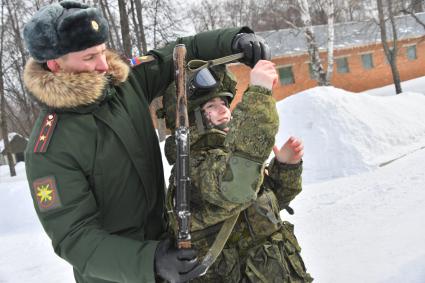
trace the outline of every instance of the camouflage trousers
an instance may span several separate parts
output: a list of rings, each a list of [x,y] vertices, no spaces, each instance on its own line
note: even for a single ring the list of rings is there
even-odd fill
[[[244,248],[245,244],[242,240],[238,245],[232,246],[227,244],[218,258],[205,275],[189,282],[197,282],[201,283],[210,282],[244,282],[279,283],[303,283],[312,282],[313,278],[306,272],[305,266],[300,254],[301,249],[294,234],[294,229],[292,224],[288,222],[284,222],[281,229],[259,243],[258,242]]]

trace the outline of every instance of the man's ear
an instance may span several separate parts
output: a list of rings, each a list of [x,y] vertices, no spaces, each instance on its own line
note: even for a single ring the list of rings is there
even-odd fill
[[[58,63],[56,59],[51,59],[53,60],[48,60],[46,63],[48,68],[54,73],[59,71],[61,69],[59,64]]]

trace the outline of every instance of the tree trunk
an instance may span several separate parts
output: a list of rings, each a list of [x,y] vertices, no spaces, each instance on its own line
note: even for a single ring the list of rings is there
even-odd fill
[[[139,25],[140,33],[141,46],[142,50],[142,54],[146,54],[147,52],[147,48],[146,37],[145,33],[143,17],[142,12],[142,7],[141,0],[134,0],[136,7],[137,16]]]
[[[142,55],[141,37],[140,36],[139,25],[136,19],[136,12],[135,5],[133,0],[130,0],[130,6],[132,18],[133,27],[134,27],[136,41],[138,53],[139,56]]]
[[[328,32],[327,47],[328,61],[327,59],[328,64],[327,66],[326,81],[329,85],[330,83],[332,78],[333,72],[334,56],[334,23],[335,13],[334,0],[328,0],[327,2],[328,8],[327,6],[328,20]]]
[[[3,54],[5,26],[4,23],[4,3],[2,0],[1,11],[1,22],[0,45],[0,121],[1,133],[3,137],[5,151],[9,165],[10,174],[12,177],[17,175],[16,174],[15,166],[12,155],[9,148],[9,144],[7,124],[7,119],[5,110],[6,100],[4,91],[3,68]]]
[[[117,26],[115,22],[115,19],[110,10],[109,7],[107,0],[103,0],[100,2],[103,2],[105,9],[107,13],[110,26],[111,28],[111,25],[115,35],[117,45],[116,45],[119,50],[124,51],[123,48],[120,38],[119,33]],[[111,40],[113,40],[112,38],[111,36]]]
[[[393,16],[392,6],[391,0],[388,1],[389,7],[389,15],[393,32],[393,50],[390,50],[388,43],[388,38],[386,28],[385,18],[383,5],[382,0],[377,0],[379,23],[381,38],[381,40],[385,54],[390,65],[396,92],[397,95],[402,92],[400,80],[400,77],[397,66],[397,34]]]
[[[157,40],[157,28],[158,22],[157,24],[158,16],[158,11],[159,1],[161,0],[156,0],[155,3],[154,11],[153,32],[153,40],[154,48],[157,48],[158,41]]]
[[[120,17],[121,33],[123,45],[123,49],[124,53],[127,57],[131,57],[132,56],[131,47],[131,41],[129,25],[127,13],[125,0],[118,0]]]
[[[391,68],[396,91],[396,95],[402,92],[400,75],[398,69],[397,65],[398,43],[398,36],[397,29],[394,18],[394,12],[393,8],[392,3],[393,0],[386,0],[388,1],[389,13],[390,20],[393,36],[393,47],[392,51],[393,51],[392,57]]]
[[[8,135],[7,119],[5,109],[5,103],[6,105],[4,90],[3,77],[3,72],[2,67],[0,62],[0,117],[1,129],[1,133],[3,137],[5,151],[8,162],[10,174],[11,177],[16,176],[16,173],[14,161],[12,155],[10,151],[10,147]]]
[[[107,10],[106,10],[104,2],[101,0],[99,0],[99,4],[101,8],[102,12],[104,16],[108,21],[109,23],[109,27],[110,27],[108,32],[109,38],[108,43],[108,47],[113,49],[116,50],[116,47],[114,39],[112,33],[113,28],[112,23],[114,22],[110,21]]]
[[[321,62],[320,55],[318,48],[312,28],[312,24],[309,9],[309,5],[307,0],[298,0],[301,15],[301,19],[304,25],[304,32],[306,37],[309,55],[311,63],[313,74],[318,83],[319,86],[324,86],[329,84],[326,79],[326,75],[325,71]]]

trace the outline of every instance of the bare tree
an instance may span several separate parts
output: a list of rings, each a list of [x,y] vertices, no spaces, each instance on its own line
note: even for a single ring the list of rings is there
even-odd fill
[[[223,20],[221,19],[223,14],[221,11],[222,4],[218,1],[212,0],[206,0],[198,3],[193,4],[189,12],[189,18],[191,18],[195,27],[196,31],[199,32],[211,30],[224,26]]]
[[[131,57],[132,55],[131,49],[131,44],[130,29],[128,19],[128,15],[126,7],[126,0],[118,0],[120,19],[121,30],[121,34],[123,45],[123,52],[127,57]]]
[[[307,3],[309,7],[309,11],[311,23],[313,25],[325,25],[327,22],[327,11],[326,7],[327,5],[326,0],[318,0],[320,1],[315,1],[307,2]]]
[[[110,37],[109,39],[111,46],[115,49],[123,51],[123,45],[120,39],[120,36],[119,27],[116,23],[115,15],[114,14],[108,2],[108,0],[99,0],[99,3],[102,9],[103,13],[109,24],[110,30],[112,29],[113,33],[113,35],[110,31]]]
[[[107,44],[109,48],[116,49],[117,49],[114,38],[112,33],[113,29],[115,32],[114,26],[111,27],[111,21],[109,25],[110,27],[108,33],[108,37],[109,39]],[[104,1],[100,0],[95,0],[97,1],[99,1],[95,3],[99,5],[103,15],[109,22],[109,15],[105,5]]]
[[[4,73],[3,64],[4,46],[5,32],[4,9],[5,4],[3,0],[1,3],[1,12],[0,16],[1,20],[0,43],[0,117],[1,131],[4,143],[5,150],[9,166],[10,174],[12,176],[16,176],[15,166],[12,155],[10,151],[10,147],[8,135],[8,129],[6,113],[5,108],[6,110],[6,100],[5,96],[3,75]]]
[[[136,45],[138,55],[144,54],[146,45],[146,42],[141,41],[143,37],[144,39],[144,33],[143,24],[139,25],[138,13],[137,12],[135,1],[131,0],[130,1],[130,9],[129,14],[131,14],[132,23],[134,30],[134,34],[135,40],[134,45]],[[142,46],[144,42],[145,46]],[[141,10],[140,13],[141,15]]]
[[[25,14],[28,9],[22,0],[13,1],[5,0],[6,7],[8,12],[9,23],[8,36],[5,40],[6,48],[8,55],[6,59],[8,63],[7,68],[7,72],[4,73],[3,78],[5,86],[5,90],[8,95],[9,99],[6,105],[9,118],[12,125],[19,128],[19,132],[25,136],[28,136],[38,114],[39,110],[34,101],[30,99],[25,89],[23,79],[23,69],[26,63],[27,54],[24,48],[23,39],[21,35],[22,26],[20,25],[21,19],[25,17]]]
[[[318,46],[315,39],[314,33],[312,27],[312,23],[309,10],[309,5],[307,0],[298,0],[299,7],[301,15],[301,19],[303,23],[304,27],[304,32],[307,42],[307,47],[310,59],[313,74],[317,81],[319,86],[329,85],[329,83],[326,79],[326,73],[323,66],[321,62]]]
[[[333,57],[334,51],[334,27],[335,11],[334,0],[327,0],[327,9],[328,21],[327,25],[328,29],[327,46],[327,62],[326,83],[330,84],[332,77],[333,71],[334,55]]]
[[[386,57],[390,65],[396,92],[396,94],[402,93],[401,82],[397,64],[398,45],[397,47],[398,40],[397,31],[394,19],[393,9],[392,4],[392,0],[387,0],[388,8],[388,15],[392,32],[392,48],[389,47],[387,31],[386,22],[384,11],[384,8],[382,0],[377,0],[379,23],[381,38],[381,40]]]
[[[147,51],[147,44],[145,31],[144,24],[144,17],[142,13],[142,5],[141,0],[133,0],[135,4],[138,22],[139,27],[140,31],[138,34],[138,35],[140,38],[141,46],[142,50],[141,54],[145,54]]]
[[[423,12],[423,5],[422,1],[424,0],[411,0],[402,7],[401,11],[403,14],[407,14],[414,18],[416,22],[422,26],[425,30],[425,23],[419,19],[415,13],[419,12]]]
[[[191,18],[196,30],[199,32],[223,27],[248,26],[257,31],[275,30],[295,26],[302,26],[300,18],[300,14],[296,6],[296,0],[256,0],[244,1],[240,0],[236,1],[232,0],[207,0],[192,4],[189,14],[189,18]]]

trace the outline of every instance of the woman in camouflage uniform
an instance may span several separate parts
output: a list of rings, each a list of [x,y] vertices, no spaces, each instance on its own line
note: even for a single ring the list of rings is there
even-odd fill
[[[236,91],[236,83],[230,73],[226,72],[224,66],[218,66],[212,71],[220,85],[211,92],[194,92],[188,99],[188,108],[190,123],[190,139],[191,211],[192,215],[191,222],[192,244],[200,251],[199,255],[205,255],[213,243],[224,221],[239,213],[238,219],[222,251],[205,275],[192,282],[311,282],[312,278],[306,271],[300,252],[300,247],[294,234],[293,225],[286,221],[282,221],[279,215],[280,210],[288,207],[289,203],[301,190],[301,182],[303,146],[302,142],[292,137],[279,149],[273,144],[278,127],[278,117],[274,100],[271,95],[271,89],[278,79],[273,63],[267,61],[259,61],[251,72],[251,85],[233,112],[232,118],[228,107]],[[174,129],[175,109],[175,88],[172,84],[164,97],[164,112],[168,129]],[[170,164],[175,164],[176,147],[173,134],[166,140],[165,153]],[[167,201],[168,211],[173,214],[173,199],[175,191],[175,165],[171,173]],[[177,227],[174,214],[170,216],[171,232],[175,235]],[[264,165],[273,147],[275,156],[268,167]]]

